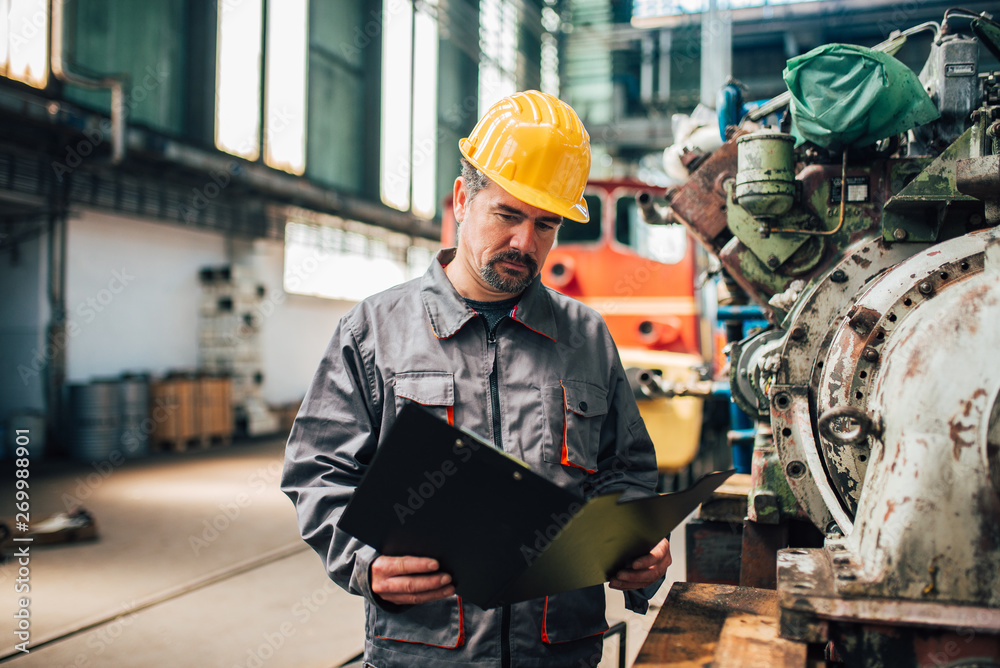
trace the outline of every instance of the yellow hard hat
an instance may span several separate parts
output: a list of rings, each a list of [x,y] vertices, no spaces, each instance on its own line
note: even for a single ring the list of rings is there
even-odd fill
[[[589,222],[589,213],[583,194],[590,171],[591,157],[589,136],[575,112],[568,104],[549,94],[531,90],[505,97],[491,107],[475,127],[469,137],[459,141],[460,151],[466,159],[510,194],[526,203],[578,222]]]

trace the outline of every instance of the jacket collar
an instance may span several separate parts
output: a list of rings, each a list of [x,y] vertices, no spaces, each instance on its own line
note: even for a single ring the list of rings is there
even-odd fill
[[[421,280],[420,291],[421,299],[435,335],[438,339],[450,338],[476,315],[456,290],[444,271],[444,267],[455,258],[457,248],[440,250]],[[557,329],[550,295],[537,275],[522,295],[512,314],[512,318],[526,327],[555,341]]]

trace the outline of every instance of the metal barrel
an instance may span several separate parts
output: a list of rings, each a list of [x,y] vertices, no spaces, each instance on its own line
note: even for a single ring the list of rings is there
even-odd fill
[[[69,403],[71,456],[80,461],[90,462],[108,459],[115,450],[121,451],[120,439],[121,431],[121,391],[120,382],[116,380],[103,380],[85,384],[69,385]]]
[[[153,426],[149,420],[150,384],[149,377],[144,375],[124,376],[120,383],[120,409],[121,413],[120,436],[118,443],[126,457],[134,458],[146,456],[149,452],[149,441]]]

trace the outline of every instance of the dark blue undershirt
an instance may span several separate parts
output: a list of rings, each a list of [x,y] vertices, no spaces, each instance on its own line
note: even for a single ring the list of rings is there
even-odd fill
[[[468,299],[464,299],[468,306],[485,319],[488,333],[492,336],[495,332],[497,324],[505,317],[509,316],[511,312],[520,300],[520,295],[512,298],[500,301],[488,302],[484,302]]]

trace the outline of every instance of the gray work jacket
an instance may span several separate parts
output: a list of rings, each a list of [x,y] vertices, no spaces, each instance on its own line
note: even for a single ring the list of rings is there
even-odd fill
[[[343,588],[366,598],[366,662],[378,668],[425,666],[501,666],[501,656],[509,656],[511,666],[596,666],[601,654],[601,634],[607,629],[603,585],[484,611],[458,597],[404,608],[381,601],[371,591],[368,569],[377,552],[336,528],[337,522],[379,444],[407,398],[492,441],[498,432],[502,448],[556,483],[584,496],[627,489],[629,497],[652,494],[657,480],[654,451],[607,327],[598,313],[534,280],[510,315],[496,326],[494,341],[487,334],[484,321],[461,298],[442,269],[456,254],[451,249],[442,251],[425,275],[362,301],[341,319],[293,426],[287,446],[282,488],[295,504],[302,536],[323,558],[330,577]],[[626,606],[643,613],[656,586],[626,593]],[[495,415],[489,375],[496,364],[499,412]],[[455,531],[490,531],[489,526],[461,526]]]

